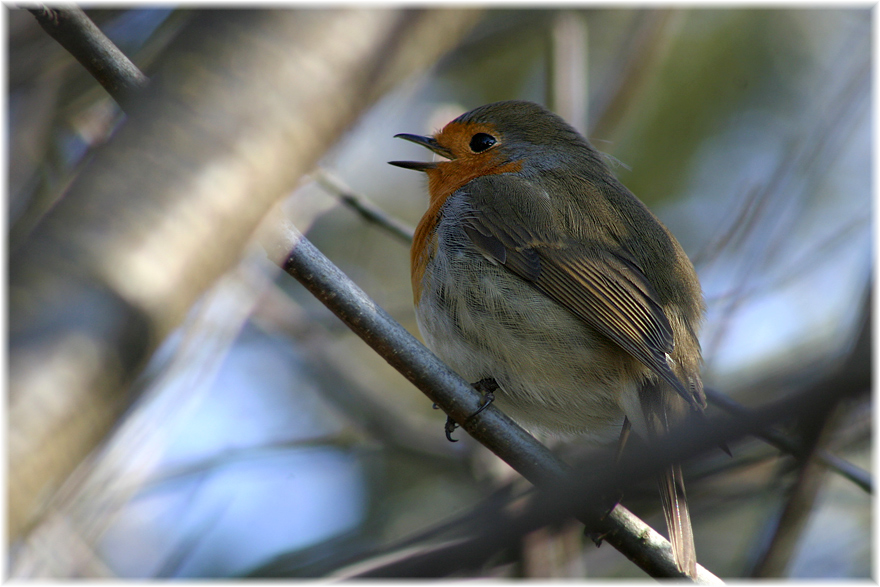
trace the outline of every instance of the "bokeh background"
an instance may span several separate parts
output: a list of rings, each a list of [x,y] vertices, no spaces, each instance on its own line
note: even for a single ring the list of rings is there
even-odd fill
[[[341,203],[340,192],[356,193],[406,225],[415,226],[427,204],[424,176],[386,165],[387,161],[426,157],[418,147],[392,138],[398,132],[429,134],[465,110],[496,100],[528,98],[560,112],[614,161],[615,172],[674,232],[700,272],[708,309],[702,337],[706,384],[750,406],[778,398],[828,374],[851,349],[866,307],[872,276],[871,10],[867,9],[487,9],[469,35],[439,62],[394,88],[369,110],[284,201],[283,211],[311,241],[410,331],[417,334],[411,303],[408,244]],[[464,528],[470,511],[500,496],[512,500],[526,489],[516,475],[461,431],[456,445],[444,440],[444,415],[286,274],[279,273],[256,243],[238,266],[210,289],[152,358],[129,392],[135,400],[109,436],[66,485],[64,494],[28,537],[10,544],[13,576],[158,578],[313,577],[329,575],[367,557],[423,546]],[[821,466],[814,494],[799,518],[789,556],[771,569],[761,563],[800,472],[795,459],[754,438],[687,464],[686,475],[700,563],[721,577],[868,578],[872,573],[872,494],[862,485]],[[38,25],[28,11],[8,9],[8,243],[13,253],[100,144],[126,121],[115,102]],[[515,548],[454,576],[514,577],[643,578],[644,574],[609,546],[597,548],[573,524],[536,531]],[[150,76],[151,66],[197,14],[190,10],[132,8],[87,11],[104,32]],[[822,448],[858,467],[870,480],[872,416],[869,392],[839,406]],[[650,483],[626,493],[623,503],[665,534],[655,487]]]

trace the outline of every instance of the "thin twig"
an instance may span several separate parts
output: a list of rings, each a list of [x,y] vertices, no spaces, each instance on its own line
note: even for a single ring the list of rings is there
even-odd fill
[[[368,222],[378,225],[390,234],[408,245],[412,244],[414,229],[402,221],[392,217],[365,196],[354,191],[338,176],[323,168],[319,168],[312,174],[317,184],[334,195],[343,203],[355,211]]]
[[[873,483],[871,475],[863,469],[823,449],[818,451],[815,456],[818,462],[830,470],[853,482],[867,493],[873,493]],[[756,436],[762,440],[794,456],[801,456],[805,450],[786,435],[774,429],[767,429],[759,432]],[[709,402],[733,415],[746,415],[751,411],[741,404],[714,389],[706,388],[705,393]]]
[[[148,85],[149,80],[101,31],[80,8],[73,6],[50,8],[42,4],[29,9],[43,29],[77,59],[107,91],[122,108],[131,98]]]
[[[815,501],[823,484],[825,472],[814,457],[820,446],[826,443],[836,420],[833,413],[819,415],[819,418],[809,418],[802,428],[810,449],[799,459],[800,465],[797,476],[792,485],[784,505],[780,510],[778,516],[772,517],[767,523],[773,528],[765,545],[760,543],[758,551],[760,554],[749,575],[755,578],[766,578],[783,577],[810,515],[814,508]]]

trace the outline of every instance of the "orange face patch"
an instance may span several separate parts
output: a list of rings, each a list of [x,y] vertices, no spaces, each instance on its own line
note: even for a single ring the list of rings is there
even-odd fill
[[[503,139],[493,125],[481,123],[465,123],[451,122],[434,136],[439,145],[448,149],[453,155],[450,161],[439,161],[436,168],[427,170],[429,181],[429,189],[432,205],[437,198],[443,200],[470,181],[480,176],[519,171],[522,162],[505,162],[502,156]],[[475,154],[470,147],[471,138],[478,133],[486,133],[497,139],[498,143],[488,150]]]

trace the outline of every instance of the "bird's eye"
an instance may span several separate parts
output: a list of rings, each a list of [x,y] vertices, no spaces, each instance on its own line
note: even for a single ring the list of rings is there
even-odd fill
[[[471,139],[469,146],[473,152],[478,153],[485,151],[494,145],[498,141],[492,136],[485,133],[476,133]]]

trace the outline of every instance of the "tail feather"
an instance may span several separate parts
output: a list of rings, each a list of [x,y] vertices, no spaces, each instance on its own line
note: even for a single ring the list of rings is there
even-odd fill
[[[676,463],[671,465],[658,479],[663,509],[666,520],[675,562],[681,571],[692,578],[696,578],[696,556],[694,540],[681,466]],[[685,423],[691,411],[686,403],[670,388],[660,381],[648,381],[639,390],[640,405],[643,417],[643,433],[649,440],[661,438],[675,426]],[[691,377],[692,386],[699,382],[699,378]]]
[[[693,534],[681,467],[677,463],[668,469],[659,480],[659,485],[663,509],[671,542],[674,558],[678,567],[692,578],[696,578],[696,555]]]

